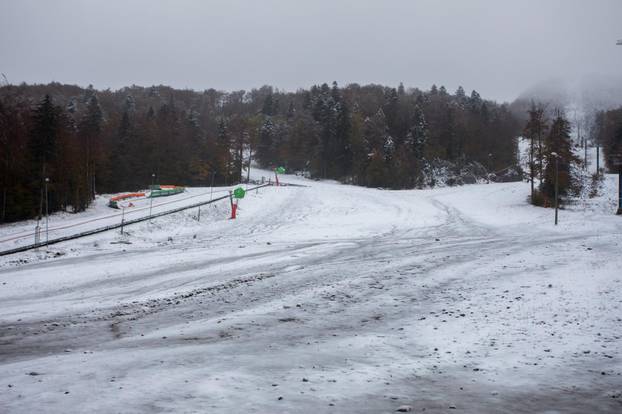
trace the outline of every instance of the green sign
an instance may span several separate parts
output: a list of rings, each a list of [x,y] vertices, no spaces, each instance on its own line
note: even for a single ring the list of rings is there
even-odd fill
[[[280,166],[275,169],[276,172],[280,174],[284,174],[285,172],[286,171],[284,167]]]
[[[241,187],[239,187],[235,189],[233,193],[235,198],[237,199],[241,199],[244,198],[245,194],[245,190]]]

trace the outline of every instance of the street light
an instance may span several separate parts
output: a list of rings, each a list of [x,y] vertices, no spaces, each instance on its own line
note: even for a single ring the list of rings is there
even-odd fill
[[[558,203],[559,199],[558,194],[558,181],[559,172],[558,163],[560,157],[559,156],[556,152],[552,152],[551,154],[555,159],[555,225],[558,225]]]
[[[46,204],[45,202],[46,214],[46,247],[47,249],[49,238],[49,233],[48,235],[49,225],[49,218],[48,197],[48,187],[49,179],[47,176],[45,179],[45,196]]]

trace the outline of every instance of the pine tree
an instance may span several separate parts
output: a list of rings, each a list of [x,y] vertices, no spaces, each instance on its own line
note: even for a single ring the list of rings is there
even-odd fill
[[[480,95],[477,91],[473,90],[470,97],[469,101],[469,105],[472,111],[477,112],[479,112],[480,108],[482,104],[482,100]]]
[[[465,91],[462,86],[459,86],[456,91],[455,94],[457,100],[461,103],[466,101],[466,96]]]
[[[229,132],[227,120],[223,117],[218,122],[217,146],[218,150],[218,166],[217,170],[220,176],[224,181],[225,185],[230,183],[232,167],[231,146],[231,138]]]
[[[273,147],[274,140],[275,130],[274,124],[271,117],[266,117],[263,123],[260,128],[259,135],[259,140],[256,153],[256,158],[265,165],[269,165],[270,163],[274,162],[274,155],[272,151]]]
[[[55,172],[53,170],[53,164],[57,157],[58,143],[61,133],[62,113],[60,108],[54,105],[50,96],[46,95],[43,100],[33,113],[33,127],[29,143],[29,152],[31,159],[31,165],[33,169],[30,175],[32,178],[30,185],[30,191],[33,195],[39,193],[39,201],[38,216],[41,217],[43,213],[44,199],[43,190],[45,178],[51,178],[53,183]]]
[[[33,202],[30,211],[41,216],[43,210],[44,200],[43,190],[45,178],[49,178],[47,202],[49,213],[65,207],[72,201],[70,195],[73,189],[78,174],[74,167],[80,160],[78,152],[74,153],[71,138],[73,132],[69,127],[69,120],[61,107],[54,105],[50,97],[46,96],[33,113],[32,120],[32,128],[28,148],[31,170],[28,176],[33,178],[29,185],[31,200],[38,200],[38,209]],[[86,197],[72,203],[75,211],[79,211],[87,207],[91,199]]]
[[[551,200],[550,205],[554,205],[555,191],[556,167],[556,161],[558,164],[558,185],[560,198],[572,191],[577,191],[579,188],[579,182],[573,179],[572,172],[572,167],[578,165],[579,159],[572,153],[572,143],[570,134],[571,128],[569,121],[559,112],[551,126],[549,133],[546,137],[544,144],[544,151],[546,163],[543,182],[541,186],[541,191],[547,200]]]
[[[415,107],[412,124],[413,125],[410,131],[412,138],[412,144],[414,156],[418,160],[423,160],[425,156],[425,149],[428,139],[428,126],[422,109],[417,104]]]
[[[87,93],[88,98],[85,112],[78,126],[83,147],[84,155],[84,178],[92,201],[95,197],[96,185],[96,177],[95,173],[99,159],[100,151],[99,152],[100,144],[99,140],[102,128],[103,120],[103,114],[96,94],[92,91]]]
[[[290,101],[288,105],[287,115],[287,119],[290,120],[294,117],[296,113],[295,106],[293,101]]]
[[[33,161],[37,165],[40,172],[40,178],[44,178],[47,167],[56,157],[57,143],[61,121],[61,113],[60,109],[54,105],[50,96],[46,94],[43,100],[33,113],[33,128],[29,148]]]
[[[274,106],[273,95],[270,93],[271,94],[267,95],[264,101],[262,109],[262,113],[266,116],[270,116],[274,115]]]
[[[400,82],[397,90],[398,96],[404,96],[406,93],[405,88],[402,82]]]
[[[543,153],[543,139],[547,126],[546,120],[543,107],[532,102],[530,110],[528,111],[529,119],[523,133],[530,140],[529,155],[529,163],[531,187],[531,198],[533,203],[535,192],[535,179],[537,178],[542,181],[544,172],[543,167],[544,160]]]

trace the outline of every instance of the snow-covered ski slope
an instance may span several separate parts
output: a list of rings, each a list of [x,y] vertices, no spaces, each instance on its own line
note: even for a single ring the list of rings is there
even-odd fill
[[[228,220],[229,208],[226,201],[204,208],[198,223],[192,210],[128,227],[129,235],[112,232],[49,247],[50,251],[31,252],[0,258],[0,413],[108,413],[221,413],[242,412],[391,413],[403,405],[424,412],[512,413],[517,412],[619,413],[622,405],[622,218],[614,216],[616,178],[607,176],[605,196],[560,212],[560,226],[553,226],[553,210],[527,206],[528,183],[476,185],[420,191],[385,191],[286,177],[282,179],[306,187],[271,187],[251,192],[241,201],[237,220]]]
[[[151,199],[144,197],[128,199],[118,203],[120,208],[115,209],[108,206],[111,195],[103,195],[97,196],[92,206],[85,212],[79,214],[63,213],[56,213],[51,215],[48,222],[48,234],[49,240],[121,223],[122,220],[130,220],[149,217],[150,213],[155,214],[182,207],[208,201],[214,198],[226,196],[234,187],[228,187],[202,188],[188,188],[184,193],[171,196]],[[0,227],[0,251],[8,250],[35,243],[36,226],[39,225],[40,241],[44,241],[46,236],[45,217],[41,221],[31,220],[8,224]]]

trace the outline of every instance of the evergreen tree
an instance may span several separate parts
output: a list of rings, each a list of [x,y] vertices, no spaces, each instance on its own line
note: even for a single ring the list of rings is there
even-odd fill
[[[400,82],[398,87],[397,92],[398,96],[404,96],[406,93],[405,88],[402,82]]]
[[[37,211],[38,216],[41,217],[43,213],[44,203],[44,196],[43,191],[45,179],[48,178],[54,184],[56,173],[54,165],[58,155],[58,145],[62,131],[63,126],[62,111],[60,107],[54,105],[50,96],[46,95],[43,100],[35,110],[33,114],[33,126],[29,143],[29,152],[31,159],[31,164],[32,170],[30,174],[31,179],[30,186],[30,191],[33,195],[38,193],[39,197],[38,210],[35,204],[31,205],[31,212]],[[52,191],[48,200],[56,198]]]
[[[78,126],[80,136],[82,141],[84,163],[84,179],[91,199],[95,199],[96,183],[96,170],[100,155],[100,142],[99,142],[103,121],[103,114],[96,95],[92,89],[92,84],[91,88],[87,90],[87,99],[86,110]]]
[[[30,153],[39,173],[37,174],[40,178],[44,177],[48,166],[56,157],[57,142],[61,125],[61,110],[54,105],[50,96],[46,95],[43,100],[35,110],[33,114],[33,128],[29,147]]]
[[[231,138],[229,132],[227,120],[224,118],[220,118],[218,125],[217,145],[218,153],[217,161],[218,165],[217,170],[220,176],[224,181],[225,185],[229,184],[231,182],[232,162],[231,152],[230,148],[231,144]]]
[[[257,147],[256,158],[265,165],[269,165],[274,162],[273,146],[275,137],[275,129],[274,124],[271,117],[266,117],[260,129],[259,134],[259,141]]]
[[[412,127],[410,131],[412,138],[412,145],[414,157],[418,160],[423,160],[425,156],[425,148],[427,144],[428,136],[428,127],[423,110],[417,105],[414,111]]]
[[[556,162],[558,167],[558,193],[560,198],[566,195],[571,191],[578,191],[580,183],[572,177],[572,167],[578,165],[579,159],[572,153],[572,143],[570,134],[571,128],[569,121],[559,112],[551,126],[549,133],[546,137],[544,144],[544,149],[546,164],[544,172],[544,179],[541,186],[541,191],[546,199],[550,201],[549,205],[553,205],[555,196]]]
[[[262,113],[266,116],[272,116],[274,113],[274,106],[273,95],[270,93],[271,94],[267,95],[264,101],[262,109]]]
[[[461,103],[466,101],[466,96],[465,91],[462,86],[459,86],[456,91],[455,94],[457,101]]]
[[[529,164],[531,187],[531,198],[533,202],[535,191],[535,179],[542,181],[544,172],[543,140],[547,126],[543,107],[532,102],[530,110],[528,111],[529,119],[523,133],[528,138],[530,143],[529,150]]]

